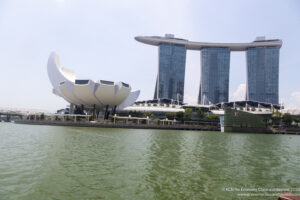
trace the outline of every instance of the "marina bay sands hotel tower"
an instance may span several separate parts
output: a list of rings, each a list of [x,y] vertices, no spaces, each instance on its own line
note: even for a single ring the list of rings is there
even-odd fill
[[[198,97],[198,103],[206,105],[224,102],[228,102],[229,96],[230,51],[246,51],[246,65],[247,71],[246,78],[246,100],[262,102],[267,103],[278,104],[279,92],[279,51],[282,45],[282,41],[277,39],[273,40],[266,40],[265,37],[257,37],[256,40],[250,43],[220,43],[192,42],[184,39],[176,38],[170,34],[166,34],[165,37],[153,36],[146,36],[134,37],[138,41],[147,44],[158,46],[159,52],[159,64],[155,90],[154,95],[154,99],[165,98],[178,100],[182,102],[184,97],[184,85],[186,58],[186,50],[197,50],[201,52],[201,64],[200,85]]]

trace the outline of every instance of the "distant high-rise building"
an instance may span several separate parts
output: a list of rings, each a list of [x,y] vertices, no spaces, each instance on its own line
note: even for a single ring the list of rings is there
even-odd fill
[[[221,48],[213,47],[211,48],[203,48],[201,51],[201,76],[199,93],[198,98],[198,104],[214,104],[222,102],[228,102],[229,86],[229,79],[230,57],[230,48]]]
[[[279,88],[279,47],[273,46],[275,47],[253,47],[247,49],[247,71],[246,94],[246,100],[256,101],[269,103],[278,104]]]
[[[163,98],[178,100],[182,102],[183,101],[184,91],[185,66],[186,60],[186,47],[183,45],[171,44],[163,43],[159,45],[159,61],[158,72],[154,96],[154,99],[158,99]]]
[[[184,89],[185,62],[186,60],[186,50],[194,50],[201,51],[201,66],[200,85],[198,99],[198,104],[215,104],[229,101],[229,83],[230,51],[246,51],[247,57],[247,83],[246,100],[268,103],[278,104],[279,70],[279,50],[282,45],[282,41],[277,39],[267,41],[265,37],[257,37],[254,42],[246,43],[220,43],[192,42],[184,39],[176,38],[171,34],[166,34],[165,37],[153,36],[143,36],[135,38],[137,41],[159,47],[159,66],[155,90],[154,98],[168,98],[183,101]]]

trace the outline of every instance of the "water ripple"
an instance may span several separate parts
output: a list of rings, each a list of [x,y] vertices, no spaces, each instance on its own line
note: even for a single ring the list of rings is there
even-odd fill
[[[300,181],[297,177],[300,173],[299,165],[300,161],[300,137],[293,136],[292,138],[282,135],[234,134],[224,134],[217,132],[148,130],[113,129],[81,128],[39,126],[19,125],[7,123],[0,123],[0,199],[159,199],[225,199],[238,199],[235,193],[223,191],[225,187],[257,187],[280,188],[299,187]]]

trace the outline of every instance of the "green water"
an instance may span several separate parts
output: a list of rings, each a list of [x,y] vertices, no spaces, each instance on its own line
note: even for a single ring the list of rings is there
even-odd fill
[[[159,130],[117,129],[83,128],[20,125],[7,123],[0,123],[0,199],[6,200],[15,199],[145,199],[277,199],[277,197],[240,197],[240,193],[263,194],[259,192],[239,192],[240,188],[252,189],[263,188],[298,188],[300,194],[300,136],[277,135],[257,134],[246,134],[211,132]]]

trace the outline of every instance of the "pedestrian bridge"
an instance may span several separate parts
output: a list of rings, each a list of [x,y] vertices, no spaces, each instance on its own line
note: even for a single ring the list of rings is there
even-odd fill
[[[12,112],[0,112],[0,120],[3,121],[9,122],[16,119],[23,119],[23,117],[24,115],[20,113]]]

